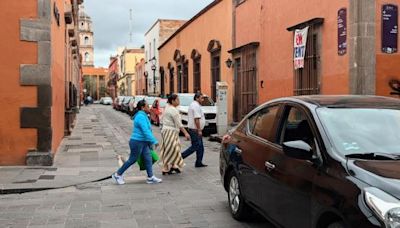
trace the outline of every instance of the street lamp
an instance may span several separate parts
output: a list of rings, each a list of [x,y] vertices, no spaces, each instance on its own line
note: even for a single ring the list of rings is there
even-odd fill
[[[155,72],[157,67],[156,66],[156,58],[154,57],[151,59],[152,63],[151,69],[153,72],[153,95],[157,94],[156,93],[156,79]]]

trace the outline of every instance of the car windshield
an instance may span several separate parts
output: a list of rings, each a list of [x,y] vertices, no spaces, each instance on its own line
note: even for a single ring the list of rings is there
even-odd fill
[[[160,100],[159,105],[160,108],[165,108],[167,103],[167,101],[165,100]]]
[[[152,104],[153,104],[156,98],[154,97],[148,97],[144,100],[146,100],[146,103],[151,105]]]
[[[322,122],[324,127],[327,132],[329,137],[335,148],[338,151],[343,155],[360,154],[376,153],[400,155],[400,136],[399,132],[400,126],[400,110],[393,109],[361,108],[318,108],[317,113]]]
[[[190,106],[190,105],[193,101],[194,95],[192,96],[185,95],[181,95],[180,97],[179,95],[180,105],[181,106]],[[215,105],[213,101],[208,97],[204,97],[204,99],[202,103],[202,106],[213,106]]]

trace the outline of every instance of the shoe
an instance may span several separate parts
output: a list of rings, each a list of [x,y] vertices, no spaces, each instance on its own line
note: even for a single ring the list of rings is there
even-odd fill
[[[196,163],[195,168],[201,168],[209,166],[204,164],[200,163],[202,164],[197,164]]]
[[[160,179],[154,176],[153,176],[149,178],[147,178],[146,182],[149,184],[155,184],[163,182],[162,181],[162,179]]]
[[[117,175],[119,174],[115,173],[113,174],[112,175],[112,179],[117,183],[115,184],[121,185],[125,184],[125,182],[122,175]]]
[[[163,170],[162,175],[171,175],[172,174],[172,170],[171,170],[167,172],[164,172]]]
[[[177,168],[171,168],[171,171],[175,171],[174,172],[179,174],[180,173],[182,172]]]

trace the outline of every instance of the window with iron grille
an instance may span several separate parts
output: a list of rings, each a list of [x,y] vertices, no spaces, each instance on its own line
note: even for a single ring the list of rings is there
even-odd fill
[[[304,68],[301,68],[294,71],[294,95],[297,96],[301,95],[305,95],[320,94],[319,62],[320,58],[319,49],[319,25],[311,25],[309,27],[306,46],[306,50],[304,60]]]
[[[170,76],[169,85],[170,90],[170,94],[174,93],[174,68],[171,68],[169,71]]]
[[[188,61],[185,61],[184,65],[183,63],[183,69],[182,86],[182,91],[183,93],[187,93],[189,92],[188,73],[189,73],[188,70]]]
[[[211,53],[211,93],[212,93],[211,96],[214,101],[216,100],[216,84],[219,80],[220,82],[220,50]]]
[[[178,65],[177,68],[177,89],[178,93],[182,93],[182,65]]]
[[[193,60],[193,76],[194,74],[193,81],[193,92],[197,93],[195,92],[201,91],[201,59],[199,58],[197,58]]]

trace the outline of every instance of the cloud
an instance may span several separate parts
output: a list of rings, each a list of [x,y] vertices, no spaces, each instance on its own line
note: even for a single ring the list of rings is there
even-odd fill
[[[118,47],[125,46],[132,46],[139,47],[144,44],[144,34],[154,24],[157,19],[181,19],[188,20],[198,12],[214,0],[85,0],[84,4],[86,13],[92,18],[93,23],[95,46],[95,66],[108,67],[110,56],[115,54]],[[132,25],[133,41],[130,45],[130,40],[129,36],[130,30],[130,9],[132,9],[133,16]]]

